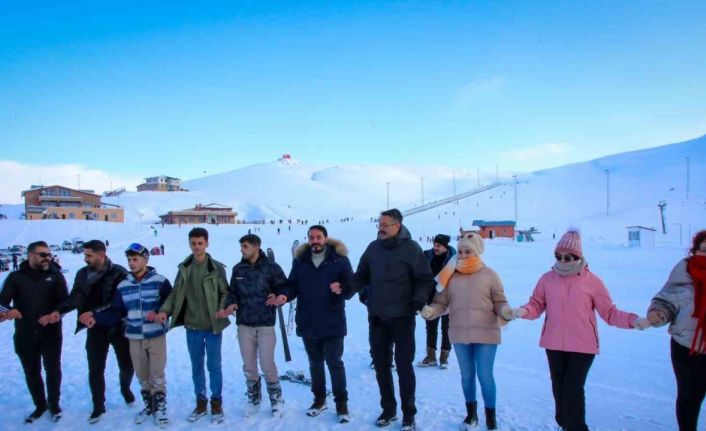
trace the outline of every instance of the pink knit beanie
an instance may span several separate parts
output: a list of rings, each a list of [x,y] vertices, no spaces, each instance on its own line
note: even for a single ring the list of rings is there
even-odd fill
[[[569,229],[561,238],[557,244],[555,248],[555,253],[559,253],[572,254],[578,256],[579,258],[583,258],[581,242],[581,237],[579,231],[574,229]]]

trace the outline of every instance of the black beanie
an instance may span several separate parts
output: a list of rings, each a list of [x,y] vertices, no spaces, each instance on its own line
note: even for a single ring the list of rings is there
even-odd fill
[[[449,243],[451,239],[449,235],[441,234],[437,234],[434,238],[433,242],[441,245],[445,247],[446,248],[448,248],[449,244]]]

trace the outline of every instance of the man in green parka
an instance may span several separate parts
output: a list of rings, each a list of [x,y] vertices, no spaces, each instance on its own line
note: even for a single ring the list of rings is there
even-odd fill
[[[156,318],[158,322],[165,322],[171,316],[171,328],[185,325],[187,344],[192,366],[192,376],[196,399],[196,406],[186,420],[194,423],[206,415],[208,402],[204,361],[209,373],[211,396],[211,407],[212,423],[222,423],[224,416],[222,405],[222,379],[221,356],[222,332],[230,323],[228,318],[217,318],[217,312],[224,309],[228,290],[228,285],[224,265],[212,258],[206,251],[208,247],[208,231],[203,228],[194,228],[189,233],[189,245],[192,252],[179,266],[173,289],[161,308]]]

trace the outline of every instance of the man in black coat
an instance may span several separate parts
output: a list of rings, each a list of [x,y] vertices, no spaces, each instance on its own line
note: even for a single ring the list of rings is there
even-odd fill
[[[396,208],[381,212],[378,225],[378,238],[369,244],[362,256],[355,274],[351,282],[353,290],[358,291],[364,286],[369,286],[366,297],[368,311],[371,348],[381,399],[382,413],[375,422],[379,426],[386,426],[397,419],[397,404],[394,393],[394,384],[391,369],[391,357],[394,345],[394,358],[399,379],[401,404],[403,414],[402,431],[411,431],[415,429],[415,395],[416,383],[413,366],[415,347],[415,313],[425,305],[434,287],[433,278],[429,264],[421,248],[411,237],[406,227],[402,225],[402,214]]]
[[[93,404],[93,411],[88,420],[91,424],[98,422],[105,412],[105,380],[104,375],[109,346],[112,345],[118,362],[121,393],[127,404],[131,404],[136,400],[130,386],[134,372],[129,350],[129,343],[125,336],[122,322],[109,326],[96,325],[94,314],[110,307],[117,285],[126,278],[128,271],[123,267],[113,263],[106,255],[106,245],[98,239],[84,243],[84,259],[87,265],[76,273],[74,283],[68,298],[51,313],[39,319],[41,324],[49,324],[60,320],[63,315],[75,309],[78,315],[76,334],[85,327],[88,328],[85,345],[89,371],[89,383]]]
[[[439,321],[441,321],[441,351],[438,364],[442,369],[448,368],[448,357],[452,346],[451,345],[448,334],[449,322],[449,316],[447,314],[433,320],[426,321],[426,338],[427,348],[426,350],[427,356],[416,364],[421,367],[431,367],[437,365],[436,354],[436,346],[438,335],[438,331]],[[433,248],[423,252],[429,262],[433,275],[436,276],[456,253],[456,251],[449,243],[451,239],[449,235],[441,234],[437,234],[433,240]],[[431,303],[436,292],[433,290],[429,297],[427,303]]]
[[[281,293],[287,282],[285,274],[278,264],[270,261],[261,249],[261,240],[257,235],[247,234],[239,240],[243,259],[233,267],[225,309],[218,312],[218,317],[225,317],[237,310],[236,319],[239,347],[244,364],[243,368],[246,379],[248,401],[243,416],[251,416],[258,410],[261,398],[261,384],[258,369],[258,360],[264,374],[271,405],[272,414],[276,417],[281,415],[283,401],[278,372],[274,359],[274,352],[276,341],[275,326],[277,296]]]
[[[0,322],[7,320],[15,320],[14,346],[23,368],[28,389],[35,405],[35,410],[25,418],[25,423],[32,423],[41,417],[49,408],[53,421],[58,421],[61,417],[60,399],[61,371],[62,326],[60,321],[44,327],[38,323],[40,316],[51,311],[67,298],[68,294],[65,280],[59,269],[51,262],[52,255],[45,241],[37,241],[28,245],[28,260],[21,264],[19,270],[9,274],[0,293]],[[47,392],[45,396],[45,388],[41,373],[42,361],[44,364],[47,383]]]
[[[348,396],[346,385],[345,367],[342,358],[344,347],[344,338],[347,333],[345,301],[353,296],[354,292],[350,289],[349,281],[353,273],[345,244],[329,237],[325,226],[315,225],[308,229],[308,243],[300,246],[296,249],[292,268],[289,274],[287,288],[279,299],[281,304],[298,298],[296,313],[297,335],[302,337],[309,361],[314,401],[306,414],[317,417],[326,407],[326,380],[324,366],[325,361],[331,376],[334,399],[339,422],[345,423],[350,420],[347,404]]]

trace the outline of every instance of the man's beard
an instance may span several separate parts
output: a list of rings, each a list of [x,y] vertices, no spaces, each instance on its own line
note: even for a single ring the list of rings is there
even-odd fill
[[[319,254],[325,251],[326,246],[325,245],[315,244],[316,245],[312,245],[311,249],[313,254]]]

